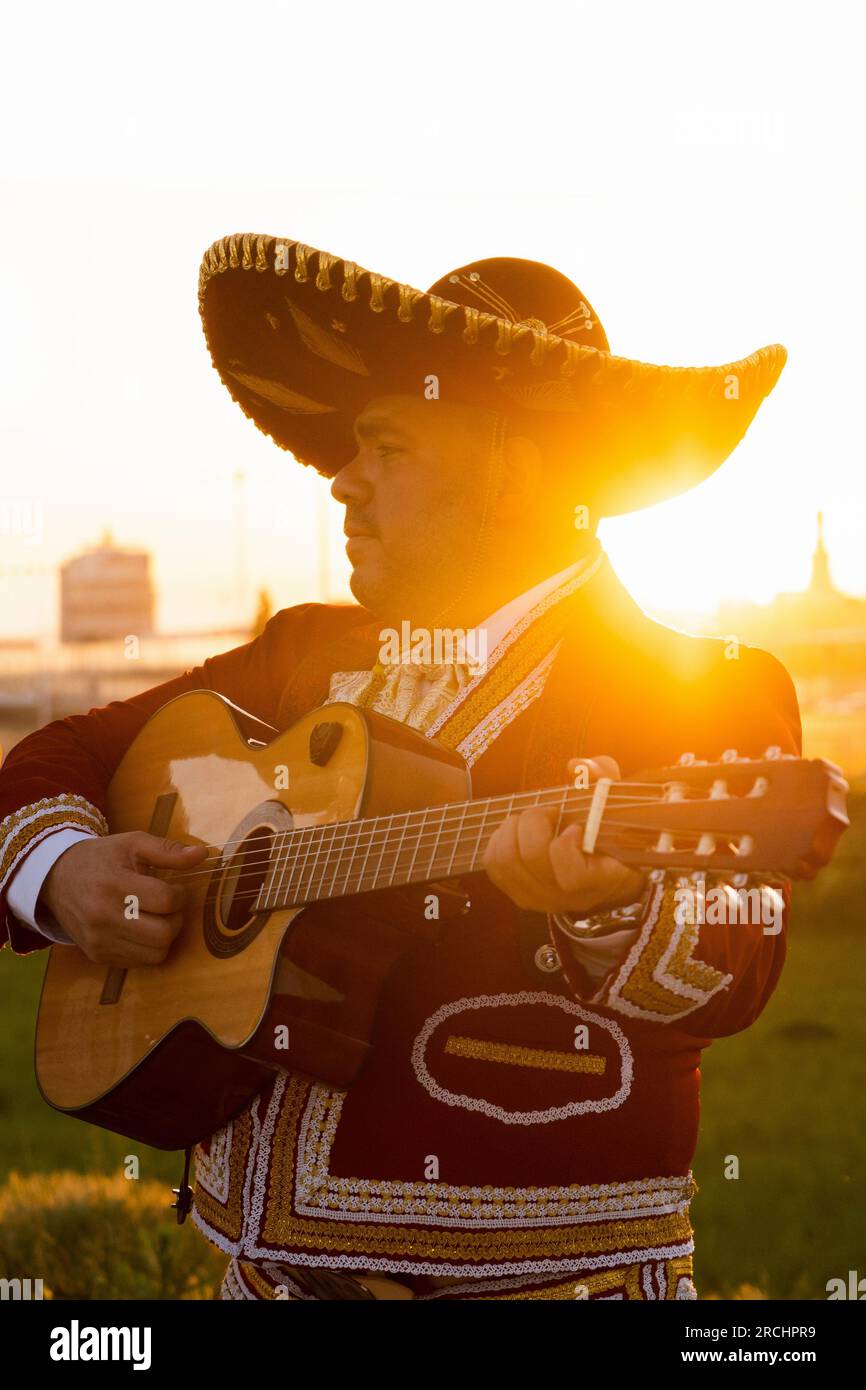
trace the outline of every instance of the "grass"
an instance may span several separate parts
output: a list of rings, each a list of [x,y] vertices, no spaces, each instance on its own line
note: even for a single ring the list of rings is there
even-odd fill
[[[866,1085],[866,1019],[864,1013],[863,901],[866,888],[866,782],[851,797],[852,828],[840,843],[833,866],[813,883],[796,887],[789,956],[781,981],[762,1017],[745,1033],[717,1042],[704,1054],[702,1124],[695,1170],[700,1191],[693,1208],[697,1243],[697,1281],[701,1296],[825,1299],[827,1281],[855,1269],[866,1276],[866,1144],[862,1099]],[[169,1188],[180,1180],[180,1157],[147,1148],[51,1111],[37,1094],[32,1065],[33,1024],[44,962],[40,955],[20,959],[3,950],[0,969],[6,1051],[0,1075],[0,1181],[14,1173],[35,1175],[0,1188],[0,1274],[36,1275],[40,1267],[55,1268],[55,1295],[131,1297],[207,1297],[224,1262],[188,1226],[179,1233],[168,1210]],[[139,1160],[140,1181],[123,1178],[124,1160],[133,1153]],[[738,1157],[740,1178],[730,1181],[723,1175],[728,1155]],[[88,1175],[77,1189],[71,1173]]]

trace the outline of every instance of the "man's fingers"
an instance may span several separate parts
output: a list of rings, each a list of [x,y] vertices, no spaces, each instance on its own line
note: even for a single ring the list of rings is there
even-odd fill
[[[207,847],[203,845],[186,845],[179,842],[152,835],[146,832],[131,832],[129,839],[129,847],[137,867],[181,868],[195,866],[207,855]]]
[[[549,851],[554,835],[554,825],[548,812],[540,808],[529,808],[517,817],[517,849],[522,864],[534,878],[554,882]]]
[[[126,909],[128,897],[136,898],[139,912],[161,915],[177,912],[181,910],[186,899],[186,891],[183,884],[163,880],[146,874],[131,872],[127,875],[121,875],[117,881],[122,904]]]
[[[168,916],[144,914],[136,920],[124,921],[117,935],[117,941],[140,957],[138,963],[147,964],[159,963],[163,959],[181,930],[183,923],[183,916],[180,912]]]
[[[531,908],[539,899],[539,895],[556,888],[546,850],[553,833],[553,821],[542,808],[531,808],[531,810],[509,817],[492,836],[484,856],[483,865],[494,885],[509,896],[520,907]],[[540,857],[544,852],[544,878],[533,873],[521,854],[521,836],[525,837],[525,843],[531,855]],[[525,828],[523,823],[530,816]]]

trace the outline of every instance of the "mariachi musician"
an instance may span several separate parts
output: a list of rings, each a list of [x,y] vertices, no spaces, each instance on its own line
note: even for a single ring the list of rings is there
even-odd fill
[[[105,790],[124,752],[153,711],[182,692],[211,688],[280,730],[327,701],[351,702],[401,721],[463,755],[477,796],[556,786],[568,775],[617,778],[693,756],[800,754],[800,722],[792,683],[766,652],[675,632],[647,618],[623,589],[595,537],[598,520],[672,497],[708,477],[735,447],[782,370],[786,351],[775,345],[714,369],[655,366],[613,355],[595,308],[566,277],[546,265],[515,259],[487,259],[450,272],[424,293],[297,242],[239,234],[210,247],[200,274],[200,310],[215,369],[244,412],[281,447],[327,476],[344,511],[355,606],[306,603],[277,613],[256,639],[135,698],[51,723],[13,748],[0,774],[0,927],[16,952],[72,942],[95,961],[121,968],[159,965],[181,927],[182,887],[160,877],[197,853],[146,833],[108,834]],[[712,1039],[747,1028],[769,1000],[783,964],[786,934],[758,920],[731,926],[692,921],[676,908],[677,877],[642,873],[583,847],[543,804],[515,813],[492,836],[481,873],[450,885],[464,896],[393,970],[379,1004],[374,1047],[355,1085],[341,1092],[283,1068],[243,1113],[197,1146],[194,1218],[203,1234],[231,1257],[221,1293],[228,1299],[693,1299],[690,1165],[697,1140],[700,1052]],[[480,634],[484,649],[426,662],[384,651],[382,632]],[[140,899],[139,920],[127,921],[122,904],[131,892]],[[760,881],[777,906],[779,885]]]

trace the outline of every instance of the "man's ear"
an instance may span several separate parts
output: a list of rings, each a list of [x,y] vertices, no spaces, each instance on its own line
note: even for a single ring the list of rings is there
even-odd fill
[[[541,450],[535,441],[524,435],[507,435],[503,445],[503,463],[497,498],[497,513],[500,520],[505,522],[525,520],[528,513],[535,511],[539,497],[543,495],[544,483],[544,462]]]

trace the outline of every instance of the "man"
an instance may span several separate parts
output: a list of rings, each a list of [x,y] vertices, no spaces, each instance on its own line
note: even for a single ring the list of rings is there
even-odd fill
[[[73,941],[97,962],[126,968],[159,964],[182,925],[182,890],[152,872],[194,865],[203,853],[140,834],[109,836],[103,814],[107,784],[123,752],[151,712],[182,691],[209,686],[279,729],[322,702],[347,700],[402,720],[461,753],[471,768],[475,796],[542,789],[577,774],[587,781],[724,753],[800,752],[799,716],[789,677],[767,654],[674,633],[646,619],[618,583],[593,536],[598,518],[658,500],[706,478],[736,444],[785,364],[781,347],[717,369],[664,369],[613,357],[593,307],[563,275],[533,262],[491,259],[452,272],[425,294],[298,243],[251,236],[226,238],[205,255],[199,303],[215,367],[246,413],[280,445],[333,478],[332,494],[344,505],[356,608],[305,605],[276,614],[256,641],[129,701],[49,725],[14,748],[0,776],[2,912],[15,950]],[[198,1147],[194,1220],[232,1258],[222,1290],[226,1298],[693,1298],[690,1163],[697,1138],[699,1054],[711,1039],[747,1027],[771,995],[785,956],[776,889],[759,885],[772,915],[726,927],[678,910],[678,877],[627,868],[602,849],[588,855],[540,795],[493,834],[461,915],[450,915],[392,971],[379,1006],[374,1047],[355,1085],[342,1093],[283,1069],[245,1112]],[[416,662],[385,648],[386,629],[476,638],[484,651]],[[125,895],[139,896],[141,917],[124,920]]]

